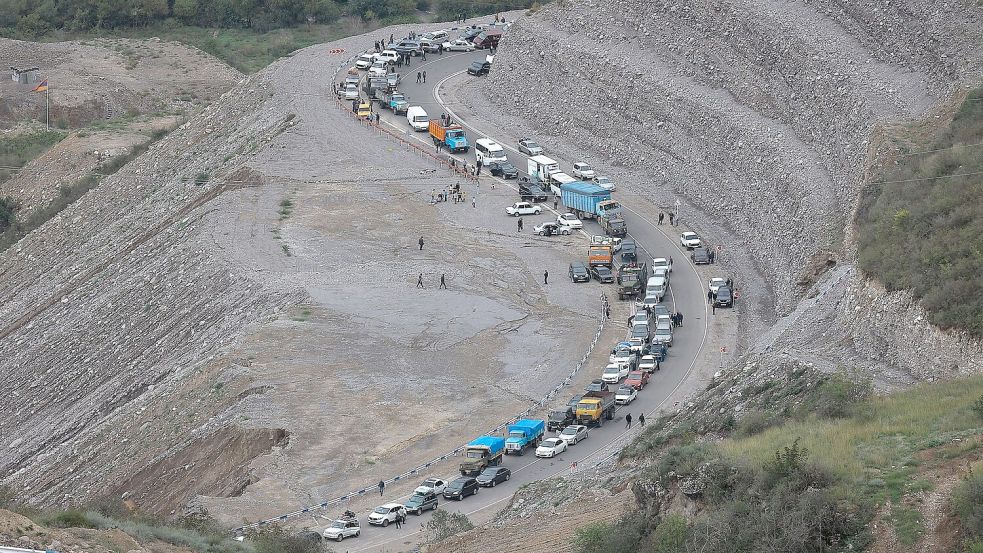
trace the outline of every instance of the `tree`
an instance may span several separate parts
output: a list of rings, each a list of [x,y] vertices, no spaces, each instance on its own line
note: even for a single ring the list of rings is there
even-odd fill
[[[18,20],[17,27],[18,34],[24,38],[35,39],[43,36],[52,30],[50,25],[42,19],[40,15],[36,13],[32,13],[23,17]]]
[[[193,24],[197,18],[198,12],[198,0],[174,0],[173,9],[173,15],[184,23],[187,24]]]

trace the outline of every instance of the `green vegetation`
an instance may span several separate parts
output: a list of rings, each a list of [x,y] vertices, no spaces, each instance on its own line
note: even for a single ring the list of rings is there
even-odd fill
[[[469,17],[527,8],[532,4],[530,0],[492,0],[476,3],[462,3],[455,0],[439,0],[433,5],[430,0],[189,0],[61,0],[57,2],[24,2],[20,0],[0,0],[0,35],[27,40],[63,40],[104,36],[143,38],[154,36],[183,42],[198,47],[246,73],[254,72],[297,49],[362,33],[390,24],[439,20],[455,20],[463,15]]]
[[[983,374],[947,382],[928,384],[884,397],[871,397],[870,382],[862,378],[839,376],[824,379],[787,401],[749,412],[746,418],[731,425],[729,437],[714,443],[699,440],[691,421],[679,424],[663,417],[623,452],[623,459],[648,459],[639,490],[662,489],[697,500],[702,509],[689,520],[659,511],[664,497],[657,493],[636,512],[617,522],[593,525],[580,530],[574,540],[580,553],[635,551],[650,553],[696,551],[728,553],[788,551],[826,553],[863,550],[872,540],[868,527],[880,507],[891,503],[884,516],[902,545],[916,545],[926,530],[922,515],[911,502],[911,494],[931,490],[935,484],[920,473],[946,463],[960,462],[978,451],[983,433],[983,419],[975,412],[983,387]],[[983,477],[973,474],[957,488],[952,502],[967,534],[966,552],[983,545]],[[701,431],[722,432],[730,415],[723,413],[718,421],[698,420]],[[760,386],[756,396],[742,398],[750,404],[784,386]]]
[[[882,282],[888,290],[911,290],[928,313],[931,322],[941,327],[966,330],[976,337],[983,337],[983,230],[983,179],[980,174],[983,168],[983,89],[975,89],[956,113],[950,125],[929,141],[915,146],[898,146],[903,150],[896,163],[890,159],[886,168],[874,177],[861,202],[857,217],[859,232],[859,261],[862,269]]]
[[[43,224],[80,198],[87,192],[96,187],[103,177],[112,175],[128,163],[146,151],[153,142],[166,135],[167,131],[161,129],[153,132],[148,141],[135,146],[125,155],[116,156],[101,165],[94,171],[83,177],[71,186],[62,186],[59,190],[60,194],[48,204],[25,215],[18,214],[16,206],[5,200],[0,200],[0,221],[7,221],[7,225],[0,225],[0,252],[14,244],[29,233]]]
[[[431,519],[424,526],[424,534],[426,543],[436,543],[456,534],[470,530],[475,527],[465,514],[450,512],[442,509],[438,509],[433,512]]]
[[[9,179],[17,170],[28,162],[38,157],[65,137],[65,133],[54,131],[40,131],[38,132],[28,132],[0,137],[0,183]],[[2,225],[2,219],[0,219],[0,225]]]

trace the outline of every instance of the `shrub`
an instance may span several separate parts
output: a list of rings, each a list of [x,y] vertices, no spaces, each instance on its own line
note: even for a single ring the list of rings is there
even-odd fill
[[[971,408],[978,417],[983,418],[983,395],[981,395],[973,404]]]
[[[474,528],[474,526],[465,514],[451,512],[440,509],[433,511],[431,520],[426,523],[425,527],[426,539],[427,543],[436,543],[456,534],[470,530]]]
[[[639,513],[633,513],[624,517],[616,523],[594,523],[577,530],[574,541],[575,547],[579,553],[636,553],[639,549],[640,542],[648,529],[645,517]]]
[[[746,414],[737,425],[735,432],[738,437],[749,437],[760,433],[764,431],[778,423],[776,417],[764,412],[758,411],[754,411]]]
[[[46,515],[42,517],[41,523],[48,526],[59,528],[98,528],[97,524],[91,521],[88,515],[85,511],[72,509],[61,511]]]
[[[983,473],[972,472],[954,489],[952,502],[955,510],[966,532],[973,538],[983,538]]]
[[[857,375],[847,375],[839,373],[835,373],[821,383],[815,390],[806,406],[809,411],[822,418],[842,418],[851,414],[855,405],[869,398],[873,391],[873,385],[871,379]]]
[[[659,523],[652,534],[649,541],[649,549],[657,553],[684,553],[686,550],[686,543],[690,535],[690,530],[685,518],[677,514],[671,514]]]

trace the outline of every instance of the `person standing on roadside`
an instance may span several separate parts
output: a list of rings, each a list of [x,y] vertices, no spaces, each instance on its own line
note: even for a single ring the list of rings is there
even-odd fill
[[[420,84],[422,81],[421,73],[419,72],[417,72],[416,81],[417,84]]]
[[[426,71],[423,71],[422,74],[423,83],[425,84],[426,82]],[[424,58],[425,60],[425,57]]]
[[[664,218],[665,216],[664,212],[660,212],[658,218],[658,225],[663,225]]]
[[[679,327],[683,326],[683,316],[682,312],[677,312],[678,325]]]
[[[378,484],[378,485],[380,496],[382,496],[384,491],[385,486],[385,482],[381,479]],[[421,279],[422,277],[422,272],[421,274]]]
[[[424,244],[424,238],[425,237],[421,236],[418,242],[419,246],[419,250],[422,251]]]
[[[640,414],[639,417],[639,421],[640,425],[644,427],[645,423],[645,419],[644,414]]]
[[[625,418],[626,422],[626,428],[631,428],[632,421],[632,417],[630,413],[628,414],[627,414]]]
[[[667,215],[669,216],[669,221],[671,226],[674,226],[674,222],[675,216],[673,212],[671,212]]]
[[[547,285],[548,283],[548,278],[549,274],[547,269],[545,272],[544,270],[544,285]]]
[[[517,231],[520,232],[522,231],[523,227],[523,221],[521,217],[517,219]]]

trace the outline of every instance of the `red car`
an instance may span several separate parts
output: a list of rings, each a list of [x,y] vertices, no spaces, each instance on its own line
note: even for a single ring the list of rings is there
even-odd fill
[[[648,383],[650,376],[646,371],[631,371],[624,382],[625,385],[629,385],[640,391]]]

